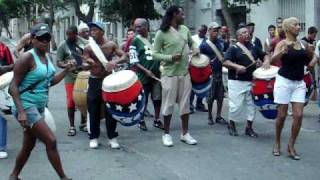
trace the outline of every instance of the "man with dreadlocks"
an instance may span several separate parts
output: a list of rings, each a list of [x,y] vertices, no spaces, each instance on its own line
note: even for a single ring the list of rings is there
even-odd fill
[[[162,113],[164,117],[164,134],[162,137],[162,141],[165,146],[173,146],[172,138],[169,134],[170,124],[175,103],[179,104],[179,109],[182,122],[182,132],[180,140],[188,144],[193,145],[198,142],[188,133],[188,124],[190,109],[190,104],[191,82],[188,70],[188,59],[189,47],[193,47],[193,53],[198,55],[199,51],[193,41],[189,30],[183,23],[185,16],[182,8],[177,6],[170,6],[167,10],[161,24],[160,29],[157,33],[155,39],[153,56],[155,60],[160,60],[163,65],[163,70],[161,79],[162,91]]]

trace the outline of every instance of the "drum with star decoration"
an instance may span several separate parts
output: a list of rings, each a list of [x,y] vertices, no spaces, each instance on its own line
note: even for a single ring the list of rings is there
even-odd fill
[[[311,75],[310,70],[309,72],[305,66],[305,68],[304,79],[303,79],[306,85],[306,93],[305,102],[305,106],[307,105],[310,99],[310,97],[314,89],[313,82],[312,73]]]
[[[142,117],[145,104],[145,98],[143,89],[142,85],[134,71],[128,70],[121,70],[110,75],[106,77],[103,81],[102,89],[103,91],[102,95],[103,99],[106,104],[106,107],[109,113],[111,113],[112,117],[125,126],[131,126],[136,124],[140,121]]]
[[[265,118],[270,119],[275,119],[277,116],[277,104],[274,103],[273,89],[274,89],[275,78],[278,72],[279,68],[275,66],[271,66],[269,69],[257,68],[253,73],[253,78],[254,76],[252,89],[251,91],[254,102],[254,103],[258,108],[258,109]]]

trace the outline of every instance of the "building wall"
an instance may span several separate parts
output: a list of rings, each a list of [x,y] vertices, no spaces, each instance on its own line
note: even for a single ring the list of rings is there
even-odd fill
[[[278,14],[279,9],[277,8],[279,7],[278,0],[267,0],[269,1],[264,1],[259,5],[253,5],[251,10],[247,17],[247,22],[253,22],[256,24],[255,29],[255,35],[259,38],[260,38],[262,42],[268,37],[268,33],[267,28],[270,24],[274,24],[275,25]]]

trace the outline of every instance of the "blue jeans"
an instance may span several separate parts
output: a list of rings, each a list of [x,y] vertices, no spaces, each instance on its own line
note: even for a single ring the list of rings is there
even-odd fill
[[[7,122],[1,114],[0,115],[0,151],[2,151],[6,150],[7,140]]]

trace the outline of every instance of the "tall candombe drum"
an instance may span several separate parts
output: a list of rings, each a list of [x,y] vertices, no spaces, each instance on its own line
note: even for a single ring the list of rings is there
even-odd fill
[[[202,54],[198,55],[200,56],[192,56],[192,57],[189,64],[189,71],[191,79],[193,92],[199,97],[201,98],[206,97],[211,84],[211,76],[212,72],[209,59],[206,55]]]
[[[131,126],[136,124],[140,121],[142,117],[145,104],[145,98],[143,90],[142,85],[137,76],[136,73],[130,70],[120,70],[122,71],[115,72],[104,78],[103,82],[102,91],[103,91],[102,95],[103,99],[106,104],[106,107],[109,113],[111,113],[112,117],[125,126]]]
[[[275,119],[277,116],[277,104],[274,103],[273,89],[274,89],[275,78],[278,72],[279,68],[279,67],[275,66],[271,66],[269,69],[257,68],[253,73],[253,78],[252,95],[254,102],[254,103],[258,108],[258,109],[263,116],[268,119]]]

